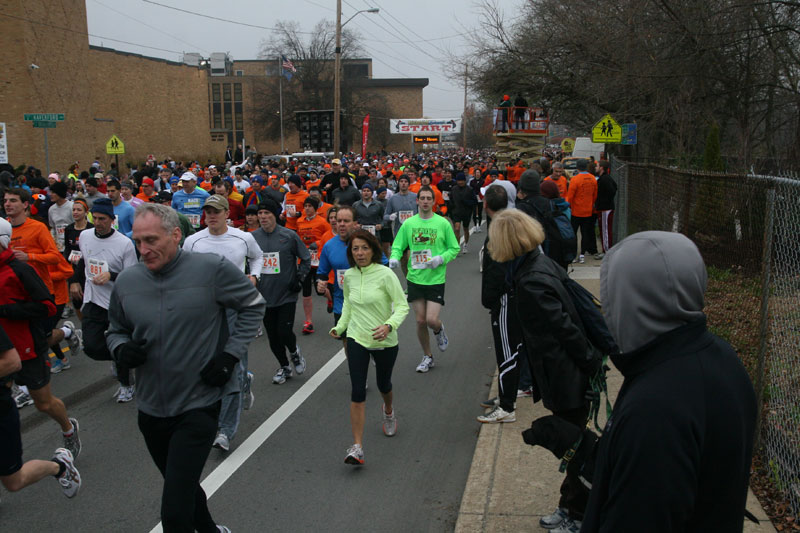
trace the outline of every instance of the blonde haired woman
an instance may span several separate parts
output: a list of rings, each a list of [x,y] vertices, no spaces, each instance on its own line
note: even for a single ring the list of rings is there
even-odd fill
[[[582,328],[579,316],[563,284],[567,277],[566,271],[542,252],[540,246],[546,236],[540,223],[519,210],[507,209],[495,215],[489,228],[488,251],[497,262],[506,262],[516,295],[517,311],[522,323],[523,339],[531,370],[545,407],[555,415],[582,428],[587,420],[589,409],[585,394],[589,386],[589,377],[597,371],[596,364]],[[540,519],[540,525],[548,529],[560,527],[564,531],[579,530],[589,493],[577,478],[568,475],[562,485],[559,506],[555,512]]]

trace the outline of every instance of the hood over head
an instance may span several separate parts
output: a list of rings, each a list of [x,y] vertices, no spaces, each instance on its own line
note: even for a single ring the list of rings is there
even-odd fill
[[[609,250],[602,263],[600,277],[600,292],[605,320],[620,349],[624,353],[640,348],[662,334],[703,317],[704,295],[707,285],[707,272],[701,255],[694,243],[682,234],[658,231],[646,231],[629,236]]]

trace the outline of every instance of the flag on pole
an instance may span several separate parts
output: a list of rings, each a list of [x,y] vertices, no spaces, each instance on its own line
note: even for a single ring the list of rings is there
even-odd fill
[[[291,61],[285,56],[281,56],[282,75],[284,75],[288,80],[292,80],[293,73],[296,73],[296,69]]]

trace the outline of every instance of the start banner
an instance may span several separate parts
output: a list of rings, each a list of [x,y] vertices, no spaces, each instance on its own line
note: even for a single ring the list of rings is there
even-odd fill
[[[440,133],[438,134],[457,133],[461,133],[462,122],[462,118],[454,118],[432,119],[419,118],[417,119],[390,119],[390,133],[397,134]]]

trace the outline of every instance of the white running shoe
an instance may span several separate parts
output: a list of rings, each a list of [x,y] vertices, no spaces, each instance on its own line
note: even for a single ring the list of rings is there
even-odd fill
[[[396,412],[394,407],[391,414],[386,414],[385,409],[385,403],[381,409],[383,420],[382,424],[382,428],[384,433],[387,437],[391,437],[396,434],[397,426]]]
[[[17,408],[20,409],[26,406],[35,404],[32,398],[28,393],[21,389],[15,384],[12,389],[12,394],[16,404]]]
[[[300,353],[299,347],[297,347],[295,353],[290,355],[290,359],[294,368],[295,374],[299,375],[303,374],[306,368],[306,364],[304,358]]]
[[[248,370],[245,383],[245,389],[243,392],[243,410],[249,410],[253,406],[254,402],[254,395],[252,389],[252,384],[254,380],[254,374]]]
[[[65,321],[62,326],[69,328],[72,332],[71,336],[67,340],[70,350],[72,354],[77,354],[81,350],[83,345],[82,334],[82,330],[76,328],[73,322],[69,321]]]
[[[416,372],[425,373],[435,366],[434,363],[433,357],[428,355],[424,355],[422,360],[420,364],[416,368]]]
[[[127,403],[133,400],[134,396],[135,388],[132,384],[131,386],[120,386],[116,394],[115,395],[117,403]]]
[[[229,440],[227,436],[220,432],[216,436],[212,446],[226,452],[229,451],[230,445]]]
[[[445,332],[443,323],[438,333],[435,333],[436,338],[439,350],[443,352],[447,349],[449,342],[448,338]]]
[[[578,263],[581,264],[585,264],[585,256],[582,254],[580,254],[578,259]]]
[[[477,417],[477,420],[482,423],[512,423],[516,421],[515,411],[507,412],[498,405],[491,411],[484,415]]]
[[[292,370],[290,366],[280,367],[277,371],[273,378],[273,384],[283,384],[287,379],[292,377]]]
[[[74,465],[74,456],[70,450],[63,448],[58,448],[54,454],[53,461],[63,464],[65,468],[64,472],[57,478],[64,494],[68,498],[72,498],[76,496],[81,486],[81,477]]]
[[[75,460],[80,454],[82,446],[79,435],[79,425],[77,419],[73,418],[68,418],[73,428],[72,434],[68,436],[62,434],[63,440],[63,447],[70,451]]]
[[[364,464],[364,455],[362,447],[358,444],[353,444],[347,451],[347,455],[344,461],[347,465],[348,464],[359,466]]]

